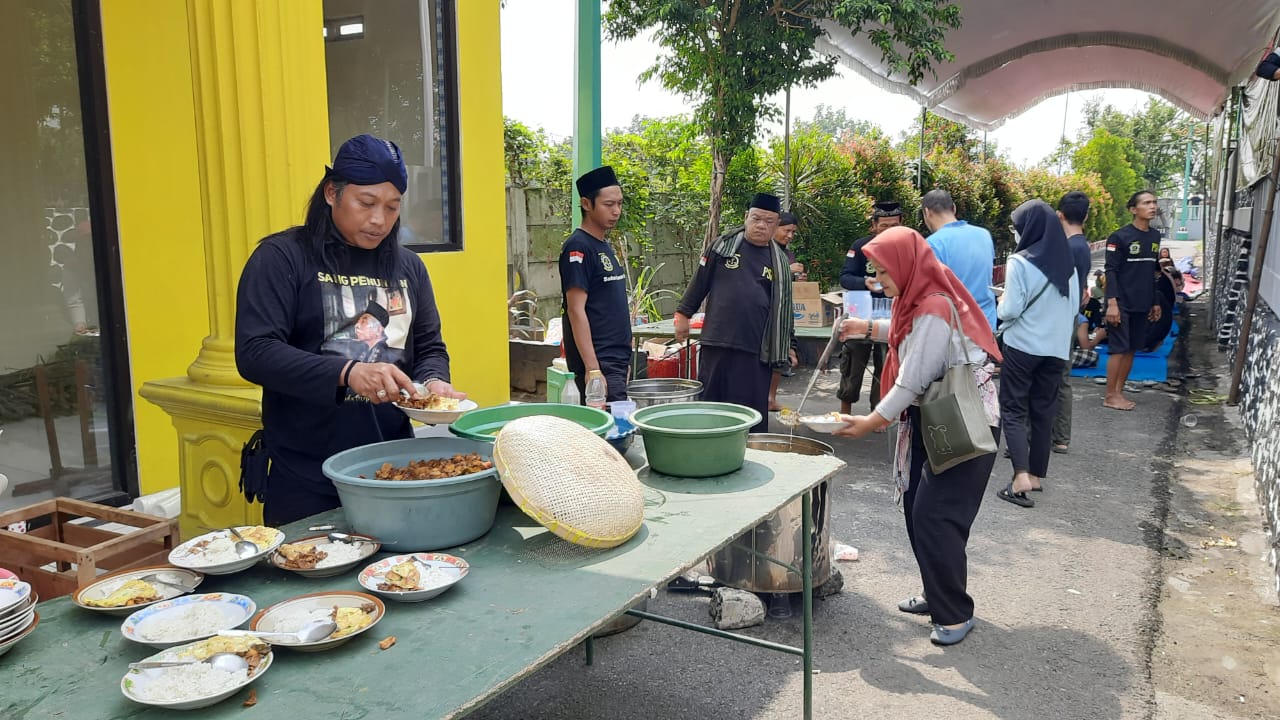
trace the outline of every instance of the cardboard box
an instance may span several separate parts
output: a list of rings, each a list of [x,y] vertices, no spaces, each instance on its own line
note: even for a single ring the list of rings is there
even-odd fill
[[[795,327],[827,327],[833,324],[838,314],[838,307],[824,300],[820,291],[819,283],[813,282],[795,282],[793,286],[793,315]]]
[[[797,328],[821,328],[835,322],[835,315],[827,313],[828,304],[822,301],[822,289],[814,282],[791,283],[791,308]]]

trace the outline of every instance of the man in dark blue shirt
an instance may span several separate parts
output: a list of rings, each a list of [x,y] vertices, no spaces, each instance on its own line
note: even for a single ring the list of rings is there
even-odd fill
[[[850,340],[844,341],[839,365],[840,379],[836,394],[841,403],[841,413],[851,414],[853,403],[859,400],[866,367],[870,362],[873,367],[870,392],[870,406],[873,411],[881,395],[880,380],[885,359],[885,345],[867,340]],[[902,212],[899,202],[882,201],[874,204],[869,235],[855,241],[847,254],[840,275],[841,286],[848,291],[870,291],[872,298],[881,299],[885,298],[874,278],[874,273],[868,271],[868,261],[862,250],[871,239],[885,230],[902,224]]]
[[[1077,190],[1066,194],[1058,201],[1057,214],[1066,235],[1080,288],[1081,308],[1089,301],[1088,278],[1091,263],[1091,252],[1083,228],[1088,215],[1090,203],[1088,196]],[[1069,362],[1065,364],[1058,395],[1058,409],[1052,432],[1052,451],[1059,453],[1068,453],[1071,436],[1072,406],[1072,392],[1069,380],[1073,364]]]
[[[626,272],[605,236],[619,221],[623,205],[623,193],[612,167],[603,166],[585,174],[576,181],[582,209],[582,224],[564,243],[559,260],[559,269],[563,299],[563,345],[568,366],[575,375],[575,382],[585,398],[586,383],[597,377],[605,381],[606,401],[625,400],[632,352],[631,317],[628,302]]]
[[[1280,80],[1280,53],[1273,50],[1267,53],[1256,69],[1255,74],[1259,77],[1271,81],[1275,81]]]

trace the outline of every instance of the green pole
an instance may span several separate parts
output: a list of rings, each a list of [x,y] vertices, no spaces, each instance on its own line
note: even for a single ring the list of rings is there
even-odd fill
[[[1190,120],[1186,128],[1187,136],[1187,144],[1184,173],[1184,178],[1179,225],[1175,234],[1175,240],[1188,240],[1188,234],[1187,228],[1189,192],[1193,144],[1193,135]]]
[[[576,49],[575,70],[576,88],[574,122],[573,165],[575,178],[602,164],[601,137],[601,0],[578,0],[576,19]],[[575,201],[574,206],[575,223],[581,223],[581,208]]]

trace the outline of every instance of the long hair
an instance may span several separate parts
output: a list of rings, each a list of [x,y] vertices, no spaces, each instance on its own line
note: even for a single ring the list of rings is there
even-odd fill
[[[300,239],[314,259],[328,272],[336,273],[348,258],[348,247],[332,220],[332,211],[325,198],[325,184],[332,184],[339,199],[349,182],[326,175],[318,184],[308,203]],[[397,279],[399,244],[400,218],[398,217],[390,231],[377,248],[378,256],[378,267],[382,275],[390,281]]]

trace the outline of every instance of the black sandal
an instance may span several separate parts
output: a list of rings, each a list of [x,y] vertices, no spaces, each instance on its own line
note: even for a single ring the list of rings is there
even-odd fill
[[[1036,504],[1023,492],[1013,492],[1012,486],[1014,482],[1010,481],[1005,488],[998,491],[997,495],[1002,499],[1025,508],[1032,508]]]

